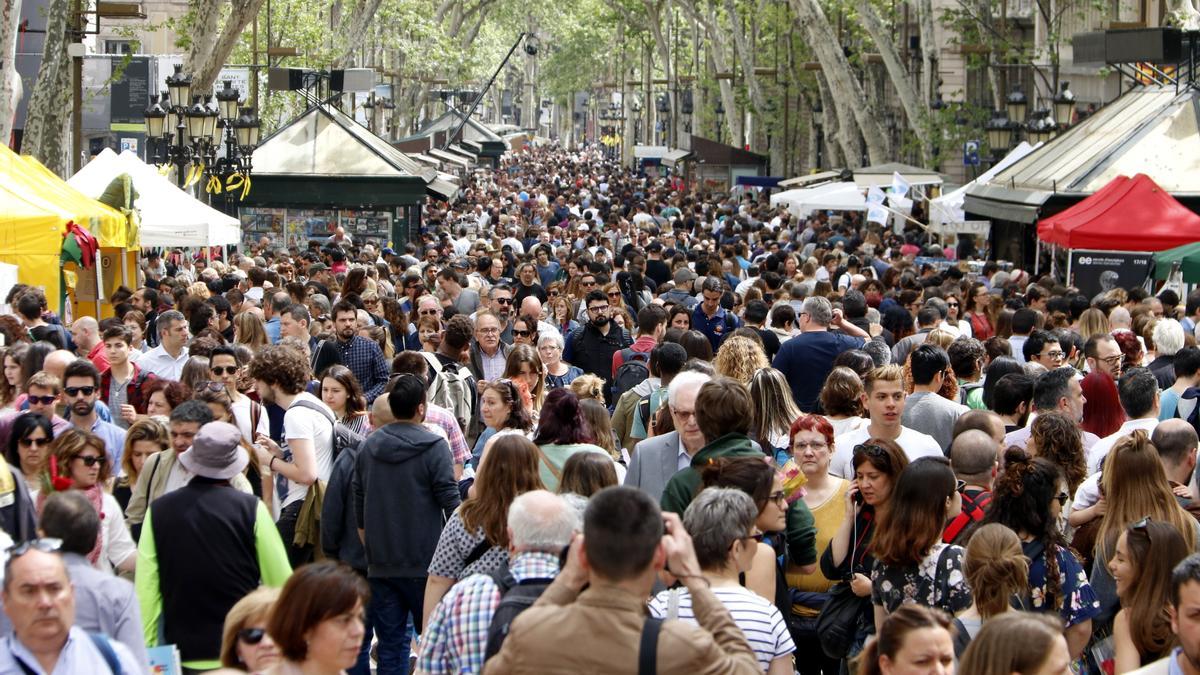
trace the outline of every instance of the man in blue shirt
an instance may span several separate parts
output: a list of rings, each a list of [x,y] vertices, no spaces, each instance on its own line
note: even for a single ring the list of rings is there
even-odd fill
[[[559,261],[550,259],[551,251],[549,244],[537,247],[535,255],[537,261],[536,266],[542,288],[547,288],[550,284],[554,282],[561,268]]]
[[[805,300],[798,318],[801,333],[783,343],[773,362],[773,367],[782,372],[791,385],[794,401],[803,412],[810,413],[816,410],[820,391],[836,357],[844,351],[861,348],[865,344],[866,332],[845,320],[840,310],[835,311],[825,297],[815,296]],[[836,333],[829,330],[832,325],[842,331]]]
[[[333,308],[336,336],[336,346],[340,354],[342,363],[353,372],[360,384],[369,405],[382,392],[388,380],[388,364],[378,344],[359,335],[357,324],[357,308],[351,303],[342,299]]]
[[[292,303],[291,296],[286,292],[281,291],[273,294],[270,298],[270,303],[264,302],[264,312],[267,319],[265,323],[265,331],[271,344],[277,344],[281,336],[280,316]]]
[[[740,321],[733,313],[726,310],[719,305],[724,292],[720,279],[714,276],[705,277],[702,287],[702,300],[695,308],[692,315],[692,327],[705,335],[711,343],[714,353],[718,350],[725,336],[737,329],[740,325]]]

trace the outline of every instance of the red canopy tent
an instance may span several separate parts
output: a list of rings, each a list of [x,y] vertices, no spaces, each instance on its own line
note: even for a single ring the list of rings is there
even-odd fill
[[[1064,211],[1039,221],[1037,231],[1040,240],[1069,249],[1081,249],[1119,251],[1162,251],[1200,240],[1200,216],[1185,207],[1143,173],[1133,177],[1119,176],[1095,193]]]

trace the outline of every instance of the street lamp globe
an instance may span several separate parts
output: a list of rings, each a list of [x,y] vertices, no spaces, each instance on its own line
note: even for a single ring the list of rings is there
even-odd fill
[[[196,95],[193,99],[193,105],[187,109],[185,119],[186,117],[187,134],[189,138],[196,139],[203,138],[207,125],[208,112],[200,101],[200,97]]]
[[[258,144],[261,122],[251,107],[241,107],[241,115],[233,122],[238,144],[244,152],[248,152]]]
[[[149,138],[161,138],[164,134],[167,114],[160,103],[152,101],[152,105],[144,112],[147,128],[147,133]]]
[[[206,112],[205,137],[210,139],[216,138],[216,134],[220,117],[217,105],[212,102],[212,96],[206,96],[205,108]]]
[[[166,81],[170,95],[170,100],[175,101],[178,105],[186,107],[187,101],[191,100],[192,79],[192,75],[186,75],[182,73],[183,64],[174,64],[174,74],[168,77]]]
[[[238,112],[238,103],[240,94],[237,88],[233,87],[231,79],[223,81],[223,88],[217,92],[216,97],[218,104],[221,119],[228,120],[236,119]]]
[[[1005,112],[997,109],[985,127],[989,145],[994,152],[999,153],[1007,152],[1011,145],[1013,131],[1008,119],[1005,116]]]
[[[1019,123],[1025,119],[1028,108],[1028,101],[1026,95],[1019,88],[1014,90],[1006,97],[1006,107],[1009,120]]]
[[[1069,83],[1064,81],[1061,84],[1060,92],[1052,99],[1054,114],[1054,121],[1058,126],[1063,127],[1070,125],[1073,120],[1073,114],[1076,100],[1075,96],[1069,89]]]

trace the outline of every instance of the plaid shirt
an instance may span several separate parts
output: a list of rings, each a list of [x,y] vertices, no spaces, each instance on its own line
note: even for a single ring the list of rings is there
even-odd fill
[[[427,403],[425,424],[435,426],[445,432],[452,453],[453,463],[462,466],[471,458],[471,452],[467,445],[462,431],[457,420],[449,410],[431,403]]]
[[[484,664],[488,629],[501,597],[498,587],[490,575],[474,574],[455,584],[439,603],[431,616],[423,638],[418,665],[418,671],[434,675],[455,675],[481,672]],[[510,573],[518,583],[526,579],[553,578],[560,572],[558,555],[542,552],[521,552],[509,564]]]
[[[354,335],[350,341],[334,341],[342,359],[342,363],[352,371],[359,383],[369,404],[381,394],[388,381],[388,365],[378,344],[359,335]]]

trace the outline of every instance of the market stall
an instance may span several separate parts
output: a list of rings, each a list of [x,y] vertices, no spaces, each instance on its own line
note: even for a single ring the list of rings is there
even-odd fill
[[[828,183],[811,188],[789,190],[770,196],[770,206],[785,205],[791,214],[802,219],[814,211],[866,211],[867,205],[862,191],[853,183]]]
[[[1142,284],[1149,275],[1153,253],[1200,241],[1200,216],[1188,209],[1145,174],[1138,174],[1133,177],[1118,176],[1093,194],[1065,210],[1039,221],[1037,227],[1037,239],[1067,251],[1066,280],[1086,292],[1099,292],[1116,286],[1130,287]]]

